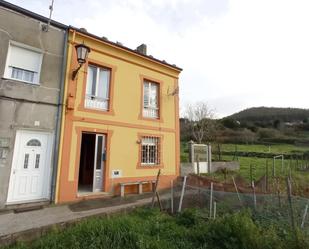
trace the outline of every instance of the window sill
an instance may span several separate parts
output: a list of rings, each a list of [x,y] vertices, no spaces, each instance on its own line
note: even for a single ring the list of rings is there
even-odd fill
[[[103,112],[109,112],[109,110],[107,109],[93,108],[84,106],[83,108],[86,110],[93,110]]]
[[[164,167],[163,163],[154,165],[155,164],[144,164],[138,163],[137,165],[137,169],[159,169]]]
[[[108,110],[102,109],[98,109],[94,108],[86,107],[83,105],[79,105],[78,110],[78,111],[85,112],[94,113],[106,115],[114,115],[114,113],[113,109],[106,109]]]
[[[35,83],[21,80],[13,78],[4,77],[0,78],[3,80],[12,81],[20,83],[22,83],[34,86],[40,86],[40,83]]]
[[[142,120],[152,122],[161,122],[161,123],[163,122],[163,118],[161,117],[154,118],[148,117],[144,117],[141,113],[138,117],[139,120]]]

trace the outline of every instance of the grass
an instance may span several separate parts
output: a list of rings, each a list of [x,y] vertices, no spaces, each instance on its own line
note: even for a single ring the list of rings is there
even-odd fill
[[[237,147],[237,151],[242,152],[257,152],[272,153],[281,154],[298,153],[302,153],[308,151],[309,151],[309,148],[304,146],[299,146],[288,144],[265,145],[259,144],[248,144],[250,145],[244,144],[237,144],[239,145],[231,144],[224,144],[221,146],[221,150],[224,151],[235,152],[236,145]],[[216,148],[212,149],[216,151]]]
[[[272,166],[273,162],[271,158],[245,157],[238,157],[237,159],[240,164],[240,170],[236,172],[229,172],[227,182],[231,182],[231,176],[243,178],[246,183],[249,184],[251,180],[250,165],[252,166],[252,179],[256,181],[266,174],[266,163],[268,160],[268,173],[270,177],[272,174]],[[309,173],[295,170],[297,164],[297,160],[285,160],[284,163],[283,171],[281,171],[281,162],[279,158],[275,163],[276,171],[277,175],[281,177],[284,183],[284,177],[288,175],[290,164],[292,168],[292,176],[294,180],[294,193],[303,196],[308,196],[309,194],[305,191],[308,191]],[[309,147],[298,146],[287,144],[280,144],[268,146],[259,144],[252,144],[248,145],[242,144],[237,144],[237,152],[255,152],[280,154],[299,153],[309,152]],[[181,153],[183,161],[188,160],[188,150],[187,143],[181,143]],[[222,152],[234,152],[236,144],[224,144],[220,146]],[[224,175],[219,172],[209,175],[213,178],[220,181],[224,181]],[[220,160],[229,161],[235,160],[234,156],[226,155],[222,155]],[[213,146],[213,159],[217,160],[216,150],[216,146]],[[298,160],[298,165],[304,165],[309,162]]]
[[[259,179],[265,174],[266,170],[266,159],[262,158],[239,157],[238,156],[238,160],[240,164],[240,171],[228,172],[229,178],[231,178],[231,176],[241,176],[248,184],[250,181],[250,165],[252,165],[252,172],[253,180],[255,181]],[[216,173],[210,175],[217,180],[222,181],[224,178],[223,174],[220,172]],[[224,156],[224,160],[228,161],[232,161],[234,157],[230,156]],[[271,167],[271,162],[269,160],[269,174],[270,172]],[[228,182],[232,180],[230,179],[229,179]],[[278,163],[276,163],[278,168]]]
[[[51,249],[56,248],[76,249],[83,248],[109,248],[118,249],[122,248],[131,249],[135,248],[142,249],[163,249],[167,248],[172,249],[202,248],[207,249],[271,249],[292,249],[309,248],[309,242],[304,233],[299,231],[297,241],[291,231],[286,228],[283,234],[277,225],[271,226],[265,226],[260,222],[248,211],[242,211],[237,213],[223,212],[218,211],[218,217],[215,221],[207,219],[207,210],[199,209],[189,209],[175,216],[171,216],[165,213],[161,213],[155,209],[140,209],[128,215],[122,215],[109,218],[93,218],[82,222],[63,231],[55,231],[30,244],[19,244],[6,248],[15,249],[42,248],[47,248]]]

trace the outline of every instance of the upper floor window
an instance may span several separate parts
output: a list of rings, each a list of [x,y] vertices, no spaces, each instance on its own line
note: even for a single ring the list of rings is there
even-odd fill
[[[6,66],[5,73],[5,77],[34,84],[39,84],[40,73],[42,61],[42,53],[37,49],[28,47],[28,46],[20,44],[14,42],[10,42],[8,53]]]
[[[159,89],[159,84],[145,80],[143,86],[143,117],[154,118],[158,118],[159,116],[159,95],[158,97]]]
[[[110,80],[111,70],[107,68],[104,68],[92,65],[89,65],[88,67],[87,84],[86,88],[85,105],[86,108],[90,108],[104,110],[108,110],[109,108],[109,96]]]

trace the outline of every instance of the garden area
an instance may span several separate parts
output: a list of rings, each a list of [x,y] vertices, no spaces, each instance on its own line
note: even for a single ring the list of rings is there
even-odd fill
[[[264,180],[265,176],[268,175],[270,183],[268,184],[272,185],[273,166],[275,169],[276,177],[275,181],[279,181],[281,191],[283,192],[285,187],[285,177],[290,176],[293,182],[293,194],[301,196],[309,197],[309,148],[305,146],[299,146],[288,144],[273,144],[269,145],[257,144],[212,144],[212,161],[238,161],[240,165],[239,171],[221,171],[207,175],[207,177],[216,181],[231,183],[233,177],[243,184],[251,185],[252,181],[259,183]],[[183,162],[188,162],[189,152],[187,143],[183,142],[181,145],[181,158]],[[280,158],[273,159],[283,154],[283,160]]]
[[[300,230],[292,230],[279,224],[274,223],[270,226],[265,217],[253,213],[249,210],[244,209],[238,212],[231,212],[231,210],[224,208],[218,209],[217,218],[209,218],[209,214],[207,209],[186,209],[184,212],[173,215],[154,209],[143,208],[135,211],[129,214],[116,216],[108,218],[95,218],[89,219],[62,231],[55,231],[30,244],[18,244],[5,249],[50,248],[48,249],[57,248],[75,249],[84,248],[111,248],[115,249],[132,248],[148,249],[179,248],[184,249],[188,248],[221,249],[303,249],[309,248],[308,234]]]

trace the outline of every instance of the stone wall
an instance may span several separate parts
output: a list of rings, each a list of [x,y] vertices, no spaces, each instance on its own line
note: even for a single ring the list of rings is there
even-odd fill
[[[232,171],[236,171],[239,170],[240,166],[240,165],[238,161],[230,161],[226,162],[212,162],[211,167],[211,173],[212,173],[225,168]],[[195,163],[194,167],[192,163],[181,163],[181,176],[197,173],[197,170],[196,163]],[[200,173],[206,173],[208,172],[203,169],[208,167],[200,167]]]

